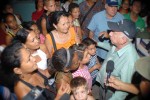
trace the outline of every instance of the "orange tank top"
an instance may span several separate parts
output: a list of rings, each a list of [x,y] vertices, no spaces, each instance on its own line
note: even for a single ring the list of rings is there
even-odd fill
[[[72,45],[76,43],[75,38],[75,31],[73,27],[71,27],[70,29],[69,27],[69,32],[71,35],[70,39],[64,43],[57,43],[56,41],[56,48],[59,49],[63,47],[67,49],[68,48]],[[48,33],[46,36],[46,37],[48,40],[51,46],[52,45],[53,45],[51,37]],[[52,50],[52,55],[54,52],[54,47]]]

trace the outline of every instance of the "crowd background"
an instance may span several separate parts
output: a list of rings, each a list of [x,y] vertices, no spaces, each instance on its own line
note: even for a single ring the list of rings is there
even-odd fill
[[[146,56],[149,57],[150,55],[150,1],[146,0],[75,0],[77,1],[69,0],[33,0],[29,1],[17,0],[6,0],[8,1],[0,0],[0,55],[2,52],[0,68],[0,90],[1,96],[6,99],[10,98],[15,100],[24,98],[28,94],[30,89],[25,86],[21,82],[32,85],[33,87],[37,85],[46,90],[54,88],[54,93],[48,93],[56,96],[45,95],[49,98],[65,100],[69,100],[68,94],[71,94],[71,100],[79,98],[89,98],[90,100],[97,99],[108,99],[112,100],[121,99],[129,99],[136,95],[140,95],[141,97],[140,89],[130,85],[130,83],[138,84],[144,80],[148,83],[147,87],[150,86],[149,78],[145,77],[142,73],[140,77],[141,72],[137,69],[138,73],[136,73],[134,64],[136,60]],[[109,80],[112,83],[107,85],[116,89],[109,88],[104,97],[105,88],[106,69],[109,60],[113,60],[115,64],[114,72],[112,72],[113,77]],[[28,67],[30,67],[35,64],[34,69],[27,69],[28,66],[24,62],[26,61],[24,53],[28,55],[30,51],[29,59],[31,57],[31,62]],[[128,90],[120,88],[122,85],[131,86],[136,92],[128,95]],[[14,82],[13,78],[7,79],[11,74],[15,76],[16,74],[18,80]],[[17,12],[21,4],[28,8],[28,9],[24,8],[21,12]],[[33,5],[33,9],[29,9],[28,6],[26,3]],[[21,86],[24,86],[23,92],[18,92]],[[132,77],[135,72],[135,75],[132,82]],[[73,83],[75,82],[79,83],[76,85]],[[149,63],[144,66],[148,67]],[[18,63],[14,62],[16,61],[21,61]],[[35,79],[39,77],[39,81]],[[116,85],[120,85],[119,89]],[[85,91],[82,95],[81,91]],[[99,92],[98,96],[95,92]],[[32,12],[30,13],[23,13],[25,12]],[[15,49],[18,53],[16,55]],[[13,51],[9,51],[10,48]],[[18,2],[16,7],[16,2]]]

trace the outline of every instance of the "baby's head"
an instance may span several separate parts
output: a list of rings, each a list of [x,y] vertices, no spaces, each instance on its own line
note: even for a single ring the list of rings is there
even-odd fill
[[[70,85],[73,95],[73,97],[76,99],[74,100],[79,100],[79,99],[83,100],[87,100],[89,91],[88,88],[88,84],[85,78],[78,76],[80,77],[76,77],[71,80]]]
[[[86,49],[88,53],[92,56],[96,54],[96,42],[93,40],[89,38],[85,38],[82,42],[83,44],[87,46],[87,48]]]

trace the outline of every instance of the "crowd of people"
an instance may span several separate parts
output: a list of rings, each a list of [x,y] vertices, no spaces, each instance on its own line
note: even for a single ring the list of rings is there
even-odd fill
[[[3,100],[126,100],[134,99],[137,100],[150,100],[150,17],[150,13],[147,8],[146,14],[142,14],[142,10],[145,10],[143,6],[142,0],[121,0],[122,3],[119,6],[118,0],[85,0],[78,4],[72,0],[68,0],[61,4],[60,0],[35,0],[35,5],[36,11],[33,12],[31,21],[23,21],[20,15],[14,13],[13,6],[10,4],[6,4],[3,10],[3,15],[0,21],[0,89],[0,99]]]

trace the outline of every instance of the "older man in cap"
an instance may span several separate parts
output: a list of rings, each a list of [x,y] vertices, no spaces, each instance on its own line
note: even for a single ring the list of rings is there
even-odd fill
[[[119,80],[113,76],[110,77],[108,86],[112,87],[118,90],[125,91],[138,95],[138,99],[137,96],[133,98],[135,99],[133,100],[149,100],[150,98],[150,94],[149,96],[150,92],[150,56],[148,57],[143,57],[137,60],[135,64],[135,68],[138,74],[139,73],[142,77],[142,78],[138,88],[133,84],[126,83]]]
[[[111,60],[114,62],[114,69],[112,73],[113,76],[117,76],[116,77],[124,82],[131,83],[131,81],[133,74],[135,71],[134,64],[135,62],[139,57],[135,48],[131,42],[133,38],[135,38],[137,31],[136,33],[136,28],[135,23],[129,20],[125,19],[118,22],[108,22],[108,26],[111,30],[109,34],[112,45],[101,42],[98,42],[98,46],[99,46],[105,49],[109,50],[108,54],[98,74],[96,79],[100,84],[100,100],[104,99],[105,98],[107,100],[124,100],[128,94],[127,92],[119,91],[113,89],[109,87],[107,88],[107,92],[105,92],[106,88],[105,87],[105,80],[108,75],[107,75],[106,71],[106,67],[113,67],[113,65],[107,64],[108,61]],[[107,66],[108,65],[110,66]]]

